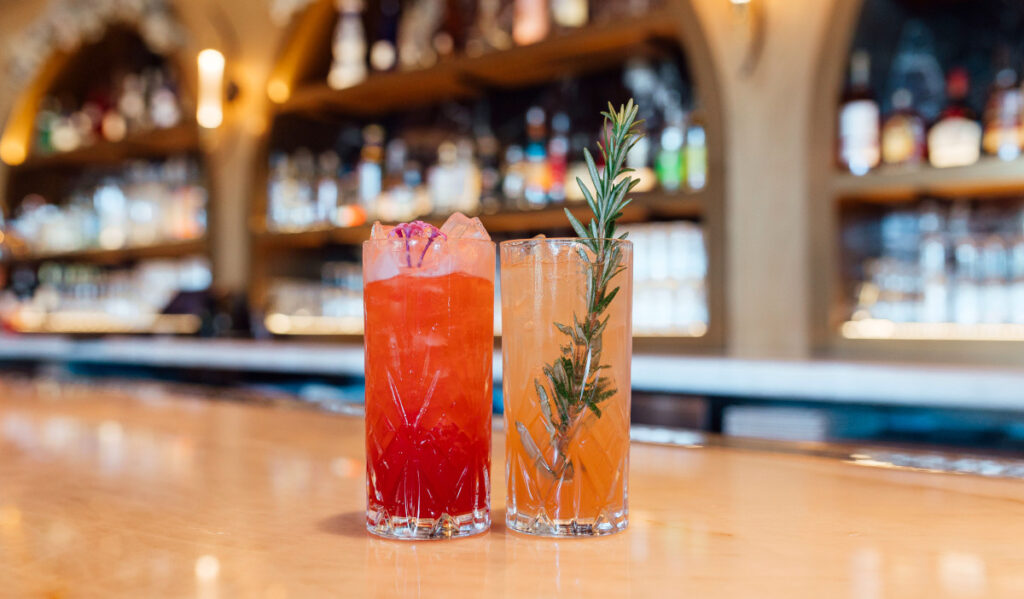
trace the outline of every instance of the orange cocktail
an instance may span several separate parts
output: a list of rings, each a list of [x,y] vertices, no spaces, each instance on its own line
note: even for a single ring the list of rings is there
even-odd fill
[[[364,243],[366,385],[367,510],[368,528],[376,534],[397,538],[439,538],[470,535],[489,527],[489,480],[492,398],[494,244],[487,240],[447,238],[432,228],[423,236],[379,238]]]
[[[588,296],[596,274],[593,254],[576,239],[534,239],[501,243],[502,330],[503,376],[506,432],[507,526],[515,531],[551,536],[607,535],[626,528],[628,517],[627,501],[629,442],[632,268],[631,244],[615,240],[619,268],[605,289],[619,289],[610,302]],[[602,305],[600,313],[588,310],[588,304]]]

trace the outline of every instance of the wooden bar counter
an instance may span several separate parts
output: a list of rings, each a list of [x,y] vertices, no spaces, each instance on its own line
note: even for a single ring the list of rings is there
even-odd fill
[[[635,444],[632,451],[630,528],[625,533],[601,539],[554,540],[519,536],[504,529],[503,437],[496,433],[493,472],[493,527],[489,533],[465,540],[409,543],[381,540],[365,533],[362,420],[274,403],[243,402],[219,392],[181,392],[146,384],[117,387],[0,380],[0,598],[146,597],[257,598],[363,597],[776,597],[795,598],[1024,597],[1024,481],[871,467],[835,458],[711,445],[688,448]]]

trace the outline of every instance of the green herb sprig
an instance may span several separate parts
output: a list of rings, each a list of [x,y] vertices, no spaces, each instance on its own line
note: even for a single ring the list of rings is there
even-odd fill
[[[602,336],[610,317],[604,315],[619,291],[619,287],[608,289],[612,280],[624,270],[621,245],[609,240],[626,240],[627,234],[616,237],[616,222],[630,201],[626,196],[640,181],[628,175],[634,170],[625,166],[627,154],[643,137],[637,131],[642,122],[636,120],[638,108],[631,99],[617,110],[609,103],[608,112],[603,112],[605,139],[597,141],[605,166],[604,171],[599,170],[589,150],[583,152],[593,186],[593,192],[577,177],[577,182],[594,216],[586,227],[569,210],[565,210],[571,226],[582,239],[578,251],[588,269],[586,296],[587,312],[581,317],[574,313],[572,325],[553,323],[568,339],[560,348],[560,356],[541,368],[546,380],[534,379],[535,387],[545,426],[554,450],[554,460],[549,464],[523,423],[516,421],[516,428],[527,453],[541,468],[554,478],[572,478],[572,464],[566,455],[569,444],[588,413],[600,418],[602,414],[600,404],[616,394],[615,382],[601,373],[610,366],[601,362]]]

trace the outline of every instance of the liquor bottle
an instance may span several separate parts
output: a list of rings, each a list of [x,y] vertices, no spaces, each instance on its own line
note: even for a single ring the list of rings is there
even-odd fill
[[[173,84],[170,80],[169,74],[165,70],[155,69],[153,75],[152,86],[150,90],[149,101],[149,113],[151,122],[158,128],[171,128],[178,124],[181,118],[181,111]]]
[[[926,122],[931,123],[937,119],[945,104],[945,79],[942,68],[937,59],[937,49],[931,30],[922,20],[911,19],[903,26],[889,73],[887,85],[887,97],[891,97],[899,88],[907,89],[912,96],[914,107]]]
[[[981,321],[990,324],[998,324],[1007,322],[1010,318],[1010,296],[1007,284],[1009,277],[1009,260],[1007,248],[1002,238],[998,235],[990,235],[984,242],[981,248],[980,267],[982,276],[981,299]]]
[[[357,167],[357,179],[359,204],[368,216],[373,217],[376,213],[376,201],[382,190],[382,184],[383,174],[382,167],[384,131],[380,125],[369,125],[363,129],[363,145],[360,155],[360,161]]]
[[[318,163],[319,170],[316,191],[316,211],[315,222],[324,225],[333,224],[335,220],[339,203],[339,196],[338,173],[340,166],[340,159],[335,151],[326,151],[319,156]]]
[[[578,131],[570,136],[570,160],[567,171],[566,200],[570,202],[585,202],[585,197],[579,186],[578,179],[590,186],[590,192],[594,191],[590,181],[589,170],[585,162],[583,152],[592,137],[583,131]]]
[[[126,123],[126,130],[129,134],[145,128],[147,122],[146,107],[143,78],[137,74],[129,73],[122,78],[121,85],[121,93],[118,99],[117,108]]]
[[[552,202],[560,203],[565,201],[568,169],[569,139],[570,120],[567,112],[559,111],[552,118],[552,135],[548,142],[548,153],[550,169],[550,186],[549,197]]]
[[[398,47],[399,63],[403,69],[417,69],[426,68],[437,62],[437,54],[433,47],[433,39],[435,34],[441,26],[444,15],[445,6],[442,0],[412,0],[401,12],[398,33]]]
[[[400,7],[399,0],[381,0],[379,4],[377,33],[377,37],[370,49],[370,64],[375,71],[390,71],[396,67],[398,60],[397,41]]]
[[[475,159],[473,142],[468,138],[461,138],[456,144],[456,181],[458,182],[457,209],[466,214],[474,214],[480,211],[482,184],[481,170]]]
[[[406,176],[407,160],[407,147],[405,141],[399,137],[389,141],[386,147],[384,190],[382,197],[388,197],[387,201],[382,203],[390,203],[390,215],[382,216],[388,220],[403,222],[411,220],[418,216],[415,204],[415,190]]]
[[[949,282],[947,274],[947,249],[944,231],[945,227],[943,215],[934,203],[925,203],[918,219],[921,234],[918,251],[920,272],[922,279],[920,321],[934,323],[948,322],[949,318]]]
[[[510,33],[511,29],[505,25],[502,12],[503,6],[509,0],[480,0],[477,6],[477,17],[467,40],[467,55],[476,56],[490,50],[503,50],[512,46],[512,39]]]
[[[851,56],[849,85],[843,97],[839,111],[838,152],[840,165],[856,175],[863,175],[879,164],[880,157],[880,143],[879,138],[880,120],[879,107],[870,88],[870,56],[865,50],[855,50]]]
[[[463,51],[465,47],[466,29],[464,15],[467,7],[461,6],[460,0],[444,0],[444,14],[440,28],[433,37],[433,47],[439,58],[449,58]]]
[[[547,0],[515,0],[515,16],[512,35],[515,42],[520,45],[527,45],[541,41],[548,35],[550,28],[550,16]]]
[[[506,149],[504,167],[501,186],[507,207],[511,209],[524,209],[525,170],[524,153],[521,146],[513,144]]]
[[[673,110],[667,115],[665,124],[659,137],[659,145],[655,161],[655,170],[660,187],[667,191],[678,191],[682,185],[684,174],[683,145],[685,128],[682,110]]]
[[[270,230],[277,230],[283,228],[284,218],[284,202],[286,179],[288,172],[288,156],[283,153],[271,154],[267,192],[267,225]]]
[[[1014,324],[1024,324],[1024,210],[1018,209],[1014,220],[1015,226],[1015,233],[1010,251],[1010,271],[1012,281],[1010,287],[1010,304],[1011,308],[1010,319]]]
[[[526,208],[543,208],[547,203],[551,179],[550,172],[550,166],[545,145],[546,126],[546,116],[544,110],[538,106],[534,106],[528,109],[526,116],[528,143],[525,150],[526,162],[526,172],[524,194]]]
[[[589,11],[588,0],[551,0],[551,7],[552,19],[555,25],[565,29],[582,27],[586,25],[589,17]]]
[[[969,165],[977,162],[980,156],[982,128],[976,119],[974,113],[966,103],[969,87],[969,79],[967,71],[962,68],[955,68],[949,72],[947,80],[947,90],[948,104],[941,114],[939,119],[928,132],[928,153],[931,164],[937,168]]]
[[[501,181],[500,164],[500,144],[491,127],[490,122],[489,105],[485,102],[481,102],[477,107],[475,118],[474,131],[479,156],[481,185],[480,210],[486,214],[492,214],[500,211],[502,206],[500,185]]]
[[[653,122],[653,111],[643,115],[643,122],[637,127],[643,134],[627,153],[625,162],[627,167],[633,169],[631,176],[639,181],[633,190],[638,193],[649,192],[657,186],[657,177],[652,167],[651,137],[647,134],[646,127]]]
[[[882,130],[882,159],[885,164],[896,165],[914,165],[922,163],[925,159],[926,149],[926,126],[923,118],[912,109],[912,94],[907,88],[900,88],[893,94],[892,101],[893,112],[885,121]]]
[[[290,226],[295,229],[307,229],[316,221],[316,198],[317,180],[316,161],[311,151],[305,148],[301,148],[294,153],[292,164],[294,168],[294,175],[296,183],[296,193],[290,202],[288,218]]]
[[[366,60],[367,56],[367,47],[362,18],[363,4],[362,0],[338,0],[339,16],[332,44],[332,52],[333,60],[327,78],[328,85],[334,89],[344,89],[355,85],[364,80],[367,74]]]
[[[692,191],[702,190],[707,183],[708,157],[705,128],[699,116],[695,116],[687,130],[685,145],[685,168],[687,188]]]
[[[457,167],[457,147],[452,141],[445,141],[438,146],[437,155],[437,162],[430,170],[428,177],[428,185],[434,213],[443,216],[450,214],[458,209],[459,193],[462,187]]]
[[[1001,59],[1003,66],[997,73],[994,84],[990,93],[984,116],[983,148],[988,155],[996,155],[1003,160],[1013,160],[1020,156],[1024,140],[1024,131],[1022,131],[1021,113],[1024,108],[1024,100],[1021,89],[1017,86],[1017,74],[1009,64],[1008,57]]]
[[[968,206],[960,205],[954,207],[951,217],[950,231],[954,239],[954,259],[955,263],[954,278],[954,289],[952,305],[952,313],[953,321],[959,324],[973,325],[979,323],[981,318],[981,273],[978,247],[970,234],[969,219],[970,214]]]

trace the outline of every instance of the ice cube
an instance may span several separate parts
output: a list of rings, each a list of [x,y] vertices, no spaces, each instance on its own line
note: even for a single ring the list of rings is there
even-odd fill
[[[490,240],[491,238],[482,224],[479,218],[470,218],[460,212],[456,212],[449,217],[440,229],[450,239],[471,239]]]
[[[383,225],[380,221],[376,221],[373,225],[371,231],[371,240],[386,239],[391,231],[395,228],[392,226]]]

